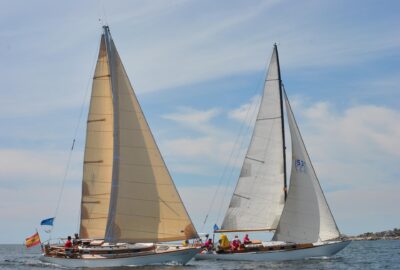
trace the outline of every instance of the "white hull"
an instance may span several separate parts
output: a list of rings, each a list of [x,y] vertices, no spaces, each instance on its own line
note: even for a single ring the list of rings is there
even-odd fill
[[[297,260],[316,257],[328,257],[334,255],[346,247],[351,241],[342,241],[340,242],[332,242],[326,243],[309,248],[293,250],[262,251],[254,252],[224,254],[210,253],[200,253],[195,256],[195,260],[218,260],[241,261],[276,261]]]
[[[91,257],[77,259],[69,258],[60,258],[41,255],[40,259],[41,261],[66,267],[76,268],[81,267],[89,267],[93,268],[98,267],[107,267],[130,266],[139,266],[157,264],[166,264],[171,263],[184,265],[196,255],[201,249],[195,248],[189,248],[185,249],[173,251],[139,255],[127,257],[119,258],[89,258]]]

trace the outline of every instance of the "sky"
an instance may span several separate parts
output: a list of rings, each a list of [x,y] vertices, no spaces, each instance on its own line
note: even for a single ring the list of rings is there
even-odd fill
[[[79,223],[79,212],[85,127],[91,83],[103,24],[108,24],[120,55],[162,154],[191,217],[200,232],[210,231],[215,222],[220,224],[236,182],[251,133],[273,44],[278,43],[282,77],[305,143],[338,226],[343,234],[357,234],[369,231],[379,231],[400,227],[399,205],[400,201],[400,68],[400,3],[396,1],[206,1],[179,0],[175,1],[8,1],[0,0],[0,72],[1,76],[0,103],[0,243],[21,243],[38,228],[44,237],[48,237],[39,227],[40,220],[56,215],[53,237],[64,236],[75,232]],[[74,151],[70,152],[72,140],[76,139]],[[203,221],[208,212],[210,216],[204,226]]]

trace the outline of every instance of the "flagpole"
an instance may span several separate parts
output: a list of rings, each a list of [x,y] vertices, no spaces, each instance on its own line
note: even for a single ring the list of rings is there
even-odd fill
[[[38,235],[41,248],[41,251],[44,252],[44,250],[40,236],[40,235],[37,228],[35,228],[36,230],[37,235]]]

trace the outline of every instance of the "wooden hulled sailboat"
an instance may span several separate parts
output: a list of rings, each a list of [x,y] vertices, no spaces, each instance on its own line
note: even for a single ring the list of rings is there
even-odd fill
[[[348,245],[350,241],[339,241],[340,233],[326,200],[306,149],[282,84],[277,47],[275,44],[265,82],[264,90],[252,137],[241,171],[239,178],[221,227],[216,233],[232,232],[275,231],[272,241],[245,245],[237,251],[225,250],[206,252],[196,255],[196,259],[245,260],[257,261],[282,260],[292,260],[310,257],[330,256],[335,254]],[[291,139],[292,151],[292,163],[289,192],[286,187],[286,166],[284,116],[283,104],[285,104]]]
[[[97,63],[93,80],[92,91],[88,118],[83,170],[80,230],[80,243],[71,250],[59,245],[47,245],[40,260],[68,267],[107,267],[129,265],[140,265],[170,263],[186,264],[200,249],[194,247],[158,243],[198,238],[197,233],[178,193],[150,130],[126,73],[110,33],[108,26],[104,26]]]

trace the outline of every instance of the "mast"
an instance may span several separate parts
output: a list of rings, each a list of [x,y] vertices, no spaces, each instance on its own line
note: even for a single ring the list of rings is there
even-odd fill
[[[277,45],[275,42],[274,47],[274,49],[276,53],[277,66],[278,72],[279,90],[280,98],[281,121],[282,133],[283,149],[283,155],[284,185],[284,192],[285,202],[287,198],[287,182],[286,161],[286,148],[285,139],[284,118],[283,107],[282,82],[280,68],[278,51],[277,49]]]
[[[111,190],[110,199],[109,209],[109,213],[105,235],[105,240],[110,240],[110,235],[113,235],[114,219],[115,215],[111,214],[115,212],[116,208],[118,190],[119,174],[119,136],[120,138],[119,129],[119,114],[118,116],[119,108],[119,96],[116,90],[115,81],[115,69],[114,52],[111,45],[111,36],[108,25],[103,25],[105,40],[107,55],[110,78],[111,90],[112,92],[114,124],[113,133],[113,157]]]

